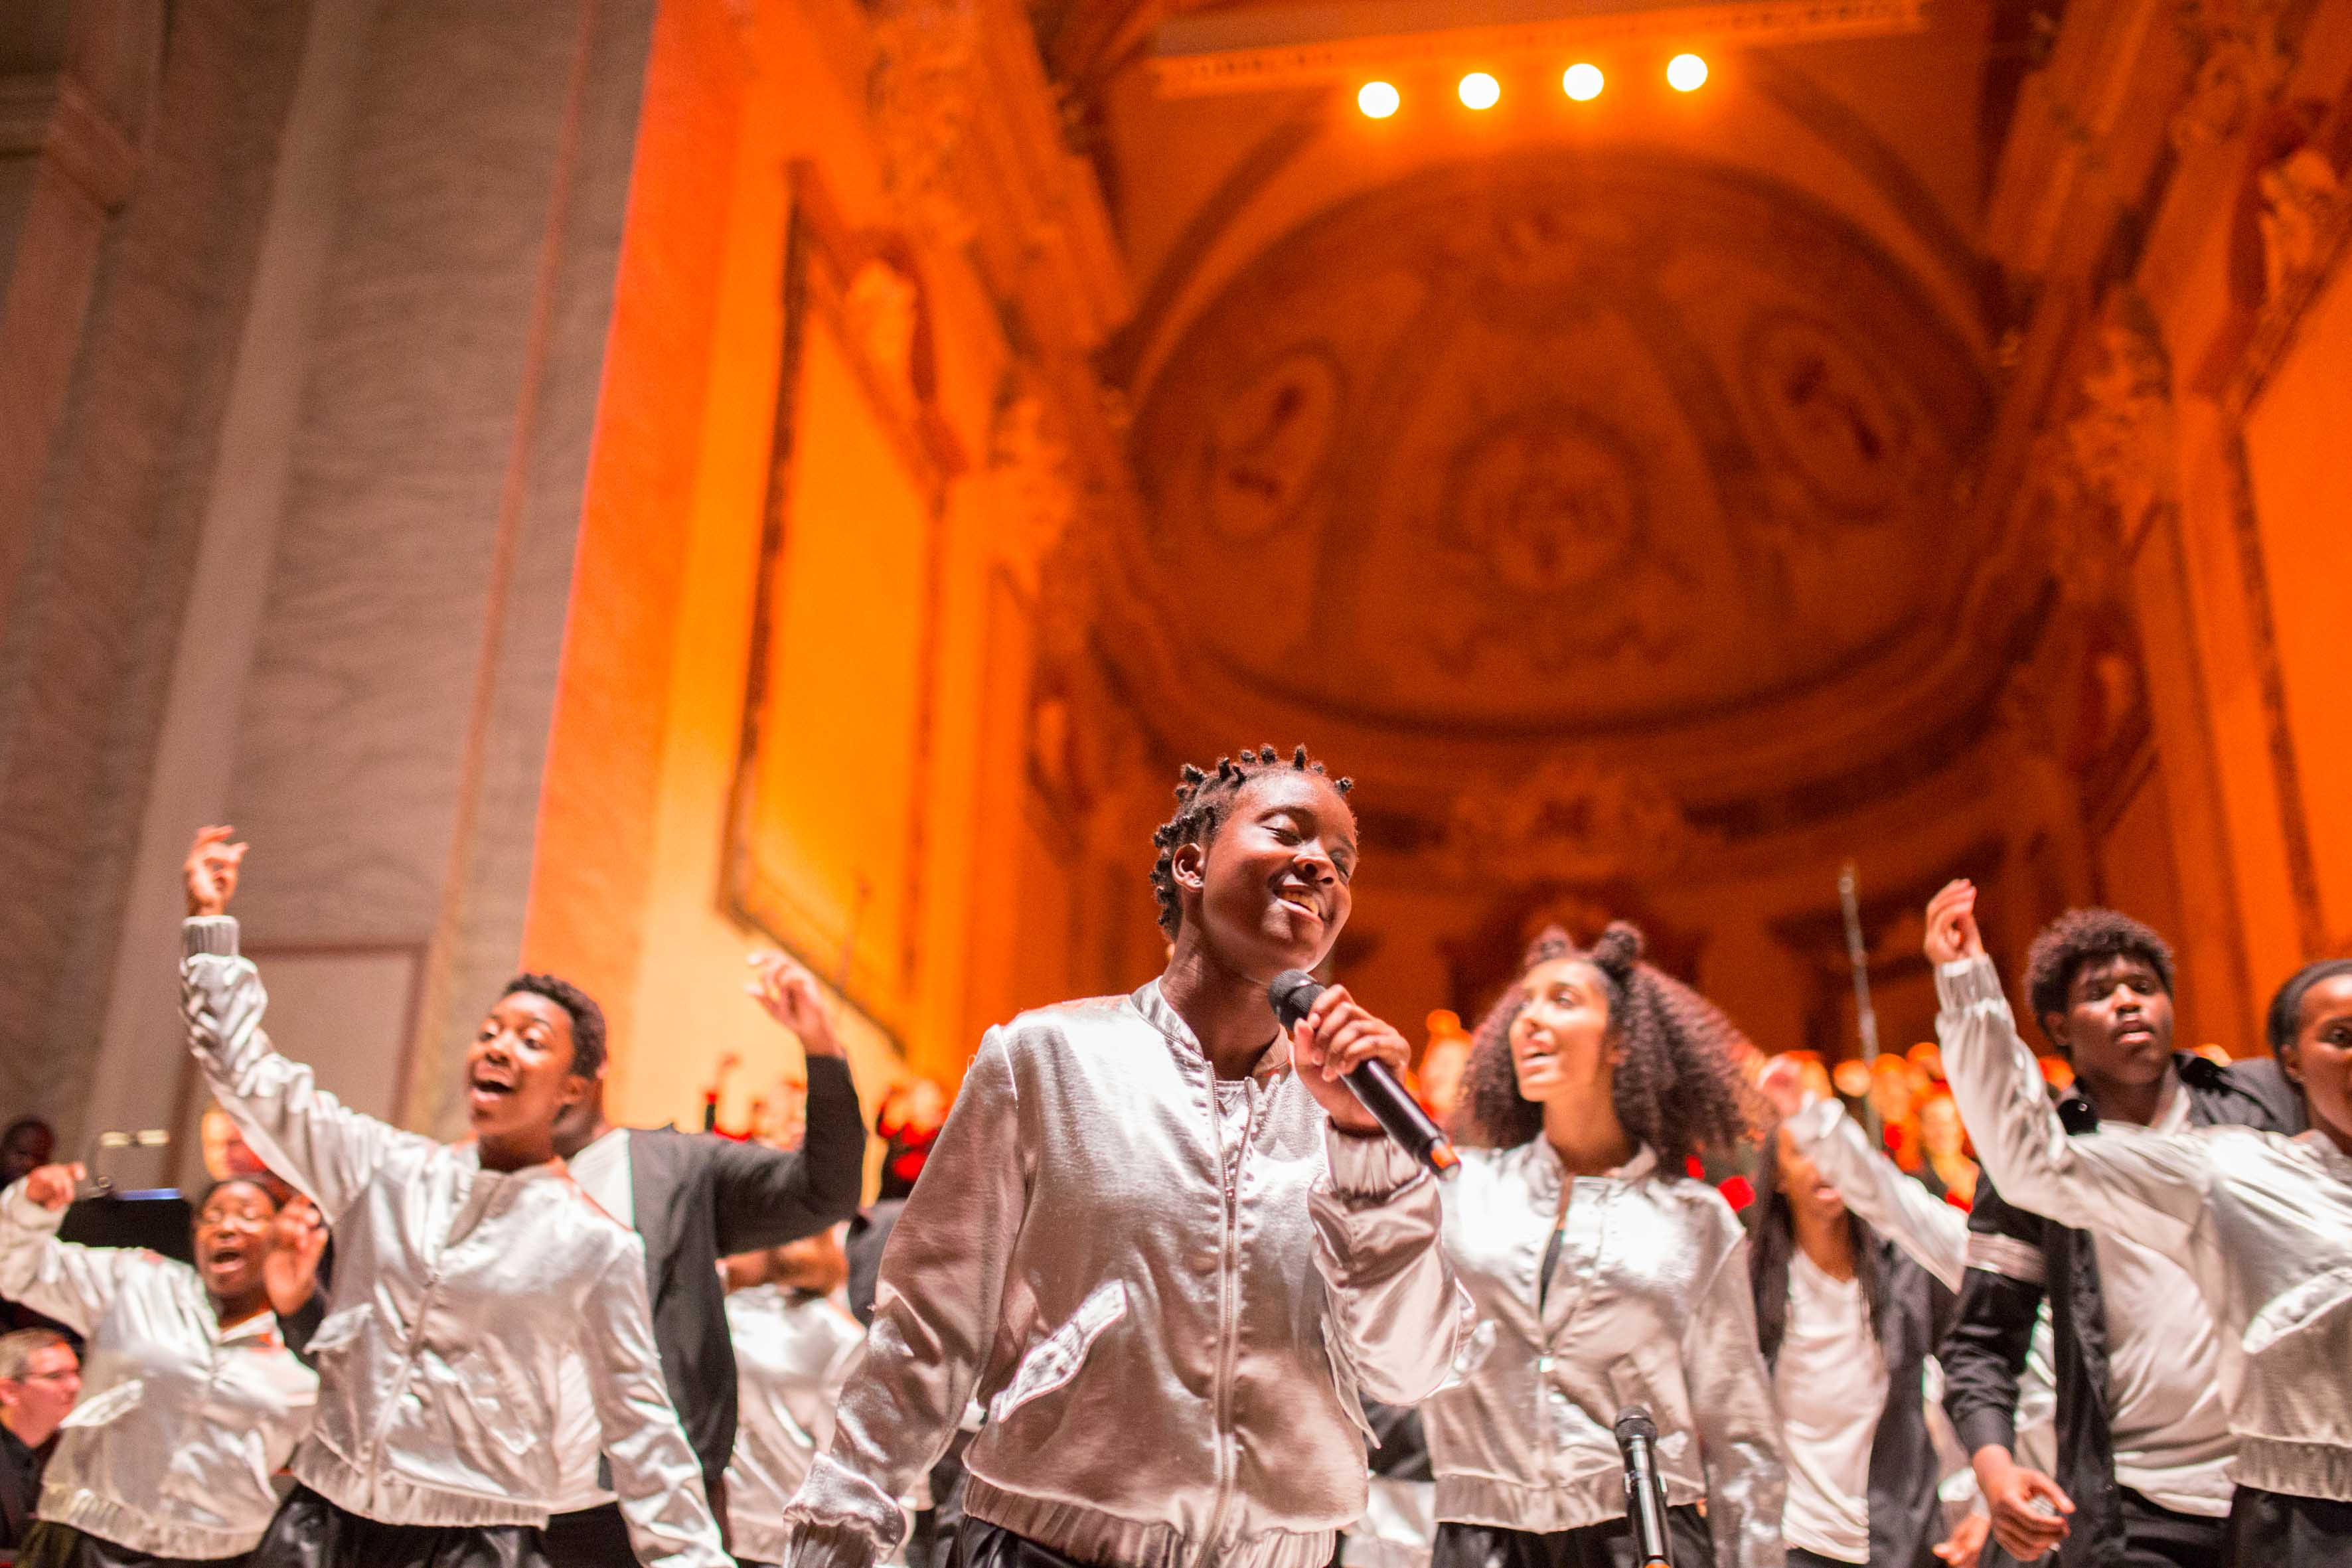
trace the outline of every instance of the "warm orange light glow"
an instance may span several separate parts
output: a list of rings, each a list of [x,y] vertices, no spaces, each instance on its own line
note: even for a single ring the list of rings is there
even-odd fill
[[[1459,99],[1466,107],[1478,110],[1492,108],[1500,99],[1500,86],[1496,78],[1486,72],[1472,72],[1462,78],[1457,88]]]
[[[1364,84],[1357,97],[1357,105],[1362,113],[1376,120],[1390,118],[1401,107],[1401,95],[1397,88],[1386,81],[1375,80]]]
[[[1579,62],[1569,67],[1563,76],[1563,89],[1570,99],[1580,102],[1593,100],[1602,90],[1606,81],[1600,68],[1588,62]]]
[[[1668,83],[1677,91],[1691,92],[1704,85],[1708,77],[1708,67],[1704,58],[1696,54],[1685,53],[1674,57],[1667,65],[1666,73]]]

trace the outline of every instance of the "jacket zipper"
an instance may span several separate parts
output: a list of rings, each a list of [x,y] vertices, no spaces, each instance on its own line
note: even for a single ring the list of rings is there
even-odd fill
[[[1257,1100],[1254,1084],[1244,1079],[1245,1108],[1238,1152],[1230,1161],[1225,1157],[1223,1121],[1212,1070],[1210,1100],[1223,1198],[1223,1234],[1221,1247],[1219,1352],[1213,1413],[1216,1474],[1215,1503],[1194,1563],[1203,1568],[1218,1551],[1234,1489],[1238,1454],[1231,1432],[1232,1384],[1236,1355],[1238,1274],[1237,1238],[1238,1174],[1251,1143]]]

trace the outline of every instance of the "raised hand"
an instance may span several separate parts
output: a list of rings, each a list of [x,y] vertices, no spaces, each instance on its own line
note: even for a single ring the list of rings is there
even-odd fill
[[[297,1194],[283,1205],[272,1223],[271,1247],[263,1262],[264,1285],[273,1310],[283,1317],[298,1311],[315,1293],[317,1271],[329,1238],[329,1231],[318,1208],[307,1196]]]
[[[226,826],[209,826],[198,829],[183,868],[187,913],[192,917],[219,915],[225,912],[236,889],[241,862],[249,846],[242,842],[231,842],[235,829]]]
[[[1801,1112],[1812,1098],[1805,1085],[1802,1064],[1791,1057],[1775,1056],[1766,1060],[1758,1077],[1758,1089],[1780,1118],[1785,1120]]]
[[[1363,1134],[1379,1131],[1379,1123],[1341,1080],[1346,1072],[1369,1060],[1381,1060],[1401,1076],[1408,1068],[1410,1046],[1397,1030],[1357,1004],[1343,986],[1334,985],[1324,989],[1293,1034],[1293,1062],[1297,1074],[1338,1128]]]
[[[1974,912],[1979,892],[1972,882],[1961,878],[1947,883],[1930,900],[1927,908],[1924,949],[1931,963],[1940,965],[1964,959],[1974,959],[1985,956],[1985,950]]]
[[[64,1210],[73,1201],[79,1185],[87,1176],[86,1168],[79,1163],[48,1164],[33,1170],[23,1180],[26,1196],[37,1205],[53,1211]]]
[[[784,953],[772,950],[748,954],[747,961],[754,969],[756,978],[744,988],[776,1022],[797,1036],[806,1055],[839,1058],[844,1055],[818,984],[806,967]]]

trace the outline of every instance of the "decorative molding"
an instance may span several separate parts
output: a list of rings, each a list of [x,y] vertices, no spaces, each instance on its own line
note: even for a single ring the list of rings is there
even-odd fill
[[[100,212],[113,212],[129,197],[139,163],[139,151],[126,133],[68,71],[47,74],[22,74],[0,78],[0,155],[39,153]]]
[[[2177,19],[2186,48],[2196,66],[2188,91],[2171,117],[2169,130],[2174,145],[2183,149],[2226,141],[2239,132],[2253,115],[2275,100],[2287,80],[2294,58],[2284,36],[2288,0],[2180,0]]]
[[[1717,835],[1693,826],[1680,804],[1651,779],[1610,766],[1589,755],[1554,755],[1531,773],[1507,782],[1486,782],[1466,787],[1454,798],[1445,835],[1448,854],[1486,878],[1518,885],[1543,881],[1584,882],[1635,874],[1652,876],[1682,868],[1721,841]]]
[[[2177,505],[2173,411],[2168,362],[2154,316],[2136,295],[2122,294],[2110,300],[2096,322],[2098,353],[2079,382],[2081,405],[2064,426],[2056,481],[2111,520],[2126,557],[2134,552],[2161,510]]]

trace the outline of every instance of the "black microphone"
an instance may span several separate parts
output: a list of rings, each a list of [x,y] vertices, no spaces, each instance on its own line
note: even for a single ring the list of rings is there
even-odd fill
[[[1654,1564],[1672,1568],[1663,1483],[1656,1469],[1654,1449],[1659,1432],[1646,1408],[1635,1405],[1620,1412],[1612,1430],[1622,1458],[1628,1517],[1633,1528],[1637,1563],[1645,1568]]]
[[[1406,1089],[1385,1062],[1366,1061],[1343,1075],[1343,1081],[1377,1121],[1386,1134],[1440,1179],[1451,1178],[1461,1165],[1459,1156],[1449,1139]],[[1278,1019],[1288,1030],[1297,1028],[1325,988],[1304,971],[1292,970],[1282,973],[1269,984],[1268,998]]]

